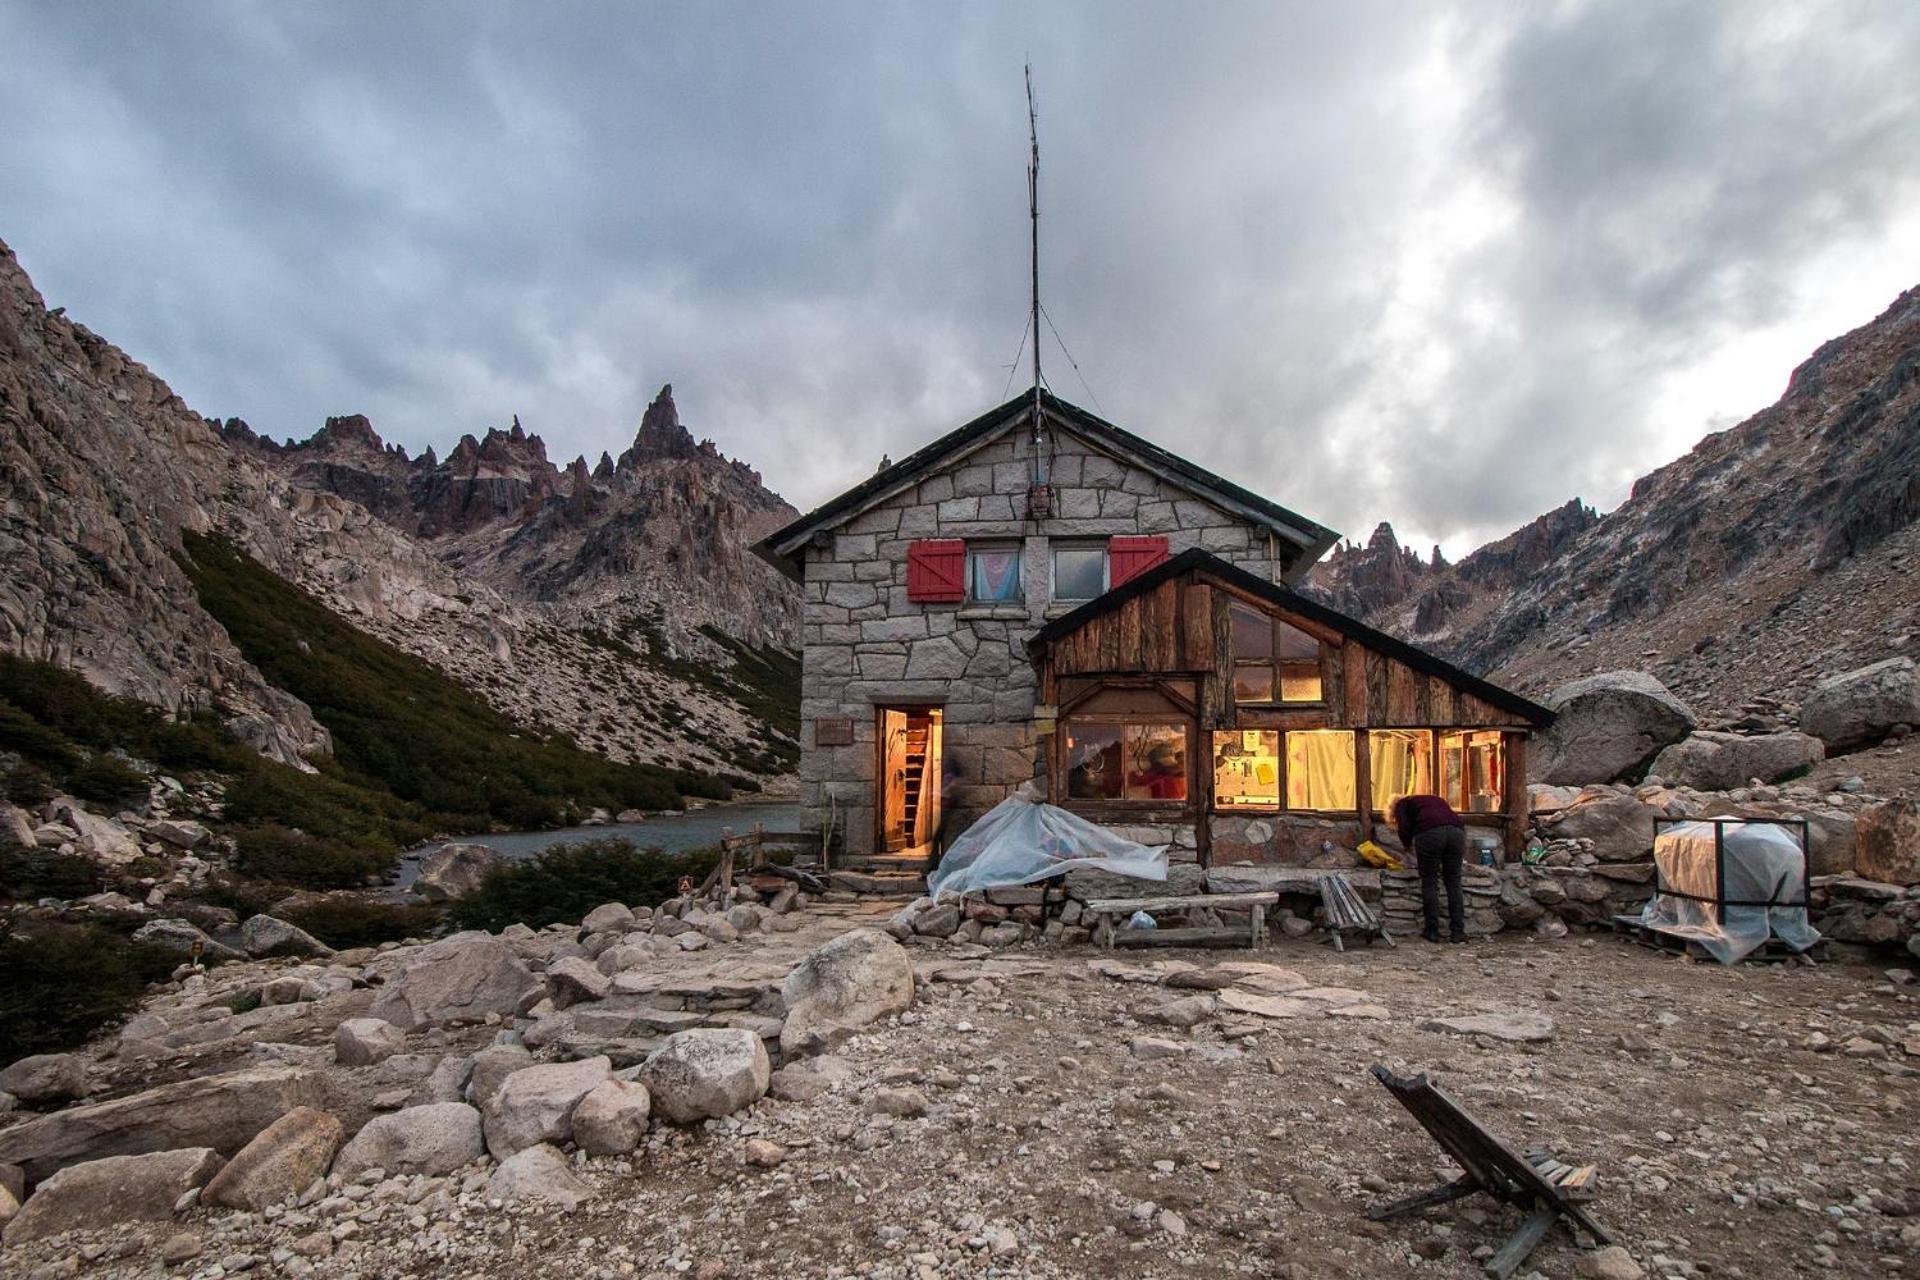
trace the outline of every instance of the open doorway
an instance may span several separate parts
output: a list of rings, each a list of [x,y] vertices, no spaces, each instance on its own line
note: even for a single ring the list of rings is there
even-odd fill
[[[942,765],[942,710],[938,707],[876,707],[879,760],[876,846],[881,853],[906,859],[928,858],[940,826]]]

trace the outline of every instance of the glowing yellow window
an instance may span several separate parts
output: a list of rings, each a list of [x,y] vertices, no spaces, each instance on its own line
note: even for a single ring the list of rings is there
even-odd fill
[[[1286,732],[1286,805],[1287,809],[1348,812],[1357,812],[1356,759],[1355,734],[1344,730],[1310,730]]]
[[[1214,804],[1219,809],[1278,809],[1280,804],[1280,733],[1273,730],[1234,730],[1213,732]]]
[[[1432,769],[1433,735],[1429,730],[1400,730],[1383,729],[1369,731],[1371,807],[1383,813],[1389,810],[1393,801],[1402,796],[1416,794],[1433,794],[1433,774]]]

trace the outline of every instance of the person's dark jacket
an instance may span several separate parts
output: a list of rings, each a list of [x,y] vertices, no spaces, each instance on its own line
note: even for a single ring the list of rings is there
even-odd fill
[[[1411,795],[1400,798],[1394,805],[1392,815],[1400,842],[1404,848],[1411,849],[1416,836],[1423,832],[1445,827],[1460,827],[1464,825],[1460,817],[1441,797],[1430,795]]]

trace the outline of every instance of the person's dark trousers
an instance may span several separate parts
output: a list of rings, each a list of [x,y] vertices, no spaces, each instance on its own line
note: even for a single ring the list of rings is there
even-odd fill
[[[1462,870],[1466,847],[1465,832],[1461,826],[1438,827],[1418,834],[1413,841],[1421,882],[1425,933],[1430,937],[1437,935],[1439,926],[1439,886],[1443,876],[1447,895],[1450,932],[1453,937],[1464,937],[1464,909],[1462,885]]]

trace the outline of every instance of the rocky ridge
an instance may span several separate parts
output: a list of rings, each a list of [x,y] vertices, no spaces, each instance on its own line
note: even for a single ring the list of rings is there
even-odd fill
[[[700,649],[699,624],[712,625],[750,644],[794,645],[798,634],[798,599],[790,585],[748,551],[754,541],[797,515],[747,464],[723,457],[712,440],[697,441],[682,423],[669,385],[648,405],[632,445],[616,461],[605,454],[592,469],[582,456],[562,467],[549,460],[544,441],[514,418],[510,427],[462,437],[441,461],[431,447],[417,458],[383,441],[365,416],[335,417],[306,441],[275,444],[235,418],[220,426],[223,439],[264,459],[298,486],[351,499],[428,547],[436,557],[524,604],[537,604],[568,625],[595,625],[617,636],[643,627],[661,630],[680,645]]]
[[[1920,624],[1920,288],[1904,293],[1876,320],[1825,344],[1795,371],[1780,401],[1731,429],[1711,434],[1685,456],[1640,478],[1621,507],[1600,517],[1573,501],[1452,566],[1411,556],[1383,529],[1364,547],[1344,547],[1316,569],[1310,582],[1332,603],[1518,688],[1538,693],[1576,676],[1628,665],[1647,668],[1715,723],[1738,718],[1755,698],[1789,706],[1822,677],[1913,649]]]
[[[582,745],[619,759],[739,771],[729,747],[769,731],[701,670],[728,672],[734,657],[696,628],[710,619],[736,637],[784,643],[781,593],[731,582],[705,558],[751,560],[743,548],[786,508],[762,488],[750,512],[732,505],[752,474],[702,449],[653,444],[673,415],[666,396],[622,481],[617,466],[606,480],[605,518],[547,538],[580,490],[558,483],[535,438],[512,430],[458,446],[445,467],[384,445],[364,418],[333,418],[306,447],[267,446],[237,423],[220,428],[190,409],[162,380],[104,339],[44,303],[9,248],[0,243],[0,648],[78,670],[107,691],[134,695],[177,713],[218,710],[246,742],[290,764],[329,745],[306,705],[268,683],[201,608],[180,562],[180,529],[218,533],[367,632],[433,663],[521,722],[567,730]],[[615,617],[647,631],[646,643],[607,642]],[[672,556],[650,552],[662,528],[678,529]],[[684,712],[672,721],[644,709],[660,702]]]

